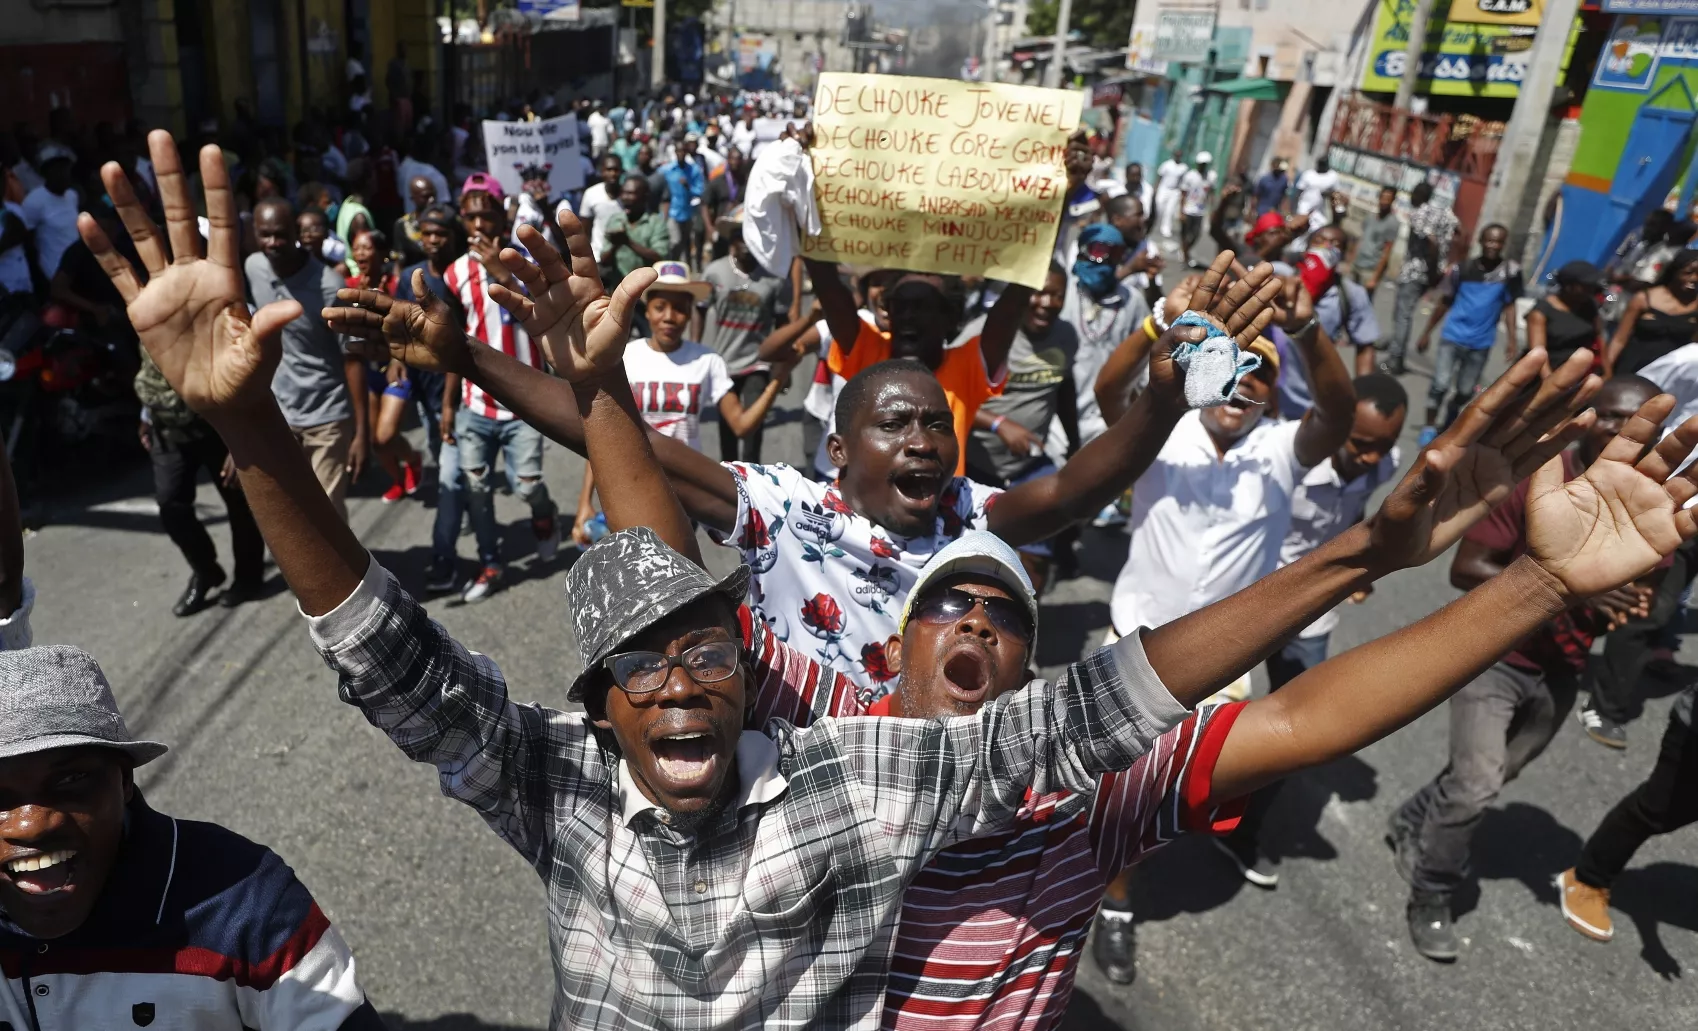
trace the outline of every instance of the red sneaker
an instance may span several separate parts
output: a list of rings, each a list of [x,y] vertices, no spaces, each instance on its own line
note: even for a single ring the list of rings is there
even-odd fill
[[[408,496],[416,495],[420,485],[419,471],[417,466],[411,463],[402,463],[404,493]]]
[[[398,502],[406,496],[403,487],[400,483],[395,483],[381,495],[381,500],[386,504]]]

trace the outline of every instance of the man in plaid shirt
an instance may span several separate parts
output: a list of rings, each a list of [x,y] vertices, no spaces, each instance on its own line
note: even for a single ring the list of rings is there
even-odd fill
[[[740,732],[747,683],[734,614],[746,569],[715,583],[700,568],[690,524],[649,449],[619,361],[632,306],[654,273],[634,272],[610,301],[578,275],[545,282],[512,251],[510,265],[548,303],[579,293],[560,309],[559,370],[575,385],[592,462],[625,477],[630,490],[604,500],[613,526],[655,525],[617,532],[578,562],[569,585],[585,670],[569,689],[589,710],[585,716],[514,704],[494,663],[453,643],[369,556],[319,489],[266,388],[277,359],[276,335],[296,306],[278,303],[247,317],[234,274],[237,237],[222,155],[211,146],[201,154],[212,231],[209,260],[196,258],[192,222],[178,214],[168,227],[182,246],[169,266],[117,164],[102,175],[152,274],[144,288],[91,219],[81,229],[125,300],[142,342],[178,393],[226,437],[266,539],[350,700],[412,755],[438,766],[444,791],[478,808],[492,827],[529,857],[547,882],[557,980],[554,1025],[580,1027],[874,1026],[901,891],[934,852],[960,839],[1010,826],[1028,797],[1066,791],[1082,807],[1101,773],[1127,767],[1194,702],[1235,677],[1292,630],[1388,568],[1429,559],[1495,500],[1462,487],[1483,482],[1473,441],[1531,443],[1572,405],[1580,371],[1563,368],[1531,404],[1511,403],[1538,375],[1544,354],[1532,354],[1460,421],[1393,498],[1379,535],[1349,534],[1225,603],[1089,656],[1052,685],[1040,680],[989,701],[976,716],[940,720],[825,720],[804,731],[776,722],[763,733]],[[1294,749],[1287,701],[1338,690],[1396,666],[1398,686],[1306,715],[1329,758],[1391,731],[1440,699],[1552,611],[1638,575],[1698,528],[1678,506],[1698,492],[1697,481],[1669,474],[1698,435],[1696,418],[1636,467],[1630,464],[1655,422],[1640,418],[1584,478],[1585,498],[1548,481],[1537,486],[1538,546],[1499,577],[1422,623],[1340,656],[1287,686],[1269,714],[1265,751],[1276,760]],[[913,677],[944,678],[967,704],[989,697],[1005,654],[917,607],[905,611],[900,655]],[[967,590],[967,607],[994,623],[1018,625],[1019,605]],[[1539,465],[1572,435],[1562,426],[1503,466]],[[1220,777],[1241,793],[1264,782],[1254,764]],[[177,167],[167,133],[150,140],[161,173]],[[192,211],[178,175],[172,175],[167,211]],[[581,233],[571,233],[573,253],[593,262]],[[1176,694],[1156,675],[1173,670]],[[1630,517],[1613,526],[1598,511]]]

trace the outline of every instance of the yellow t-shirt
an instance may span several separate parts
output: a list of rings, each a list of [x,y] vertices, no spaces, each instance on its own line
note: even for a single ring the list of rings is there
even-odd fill
[[[1003,381],[992,383],[983,359],[979,337],[975,336],[957,345],[946,347],[940,365],[933,372],[944,389],[951,412],[959,447],[955,476],[965,475],[965,459],[976,413],[986,399],[1002,394]],[[827,367],[835,374],[847,380],[863,369],[892,357],[890,337],[863,321],[852,350],[845,354],[834,339],[827,355]]]

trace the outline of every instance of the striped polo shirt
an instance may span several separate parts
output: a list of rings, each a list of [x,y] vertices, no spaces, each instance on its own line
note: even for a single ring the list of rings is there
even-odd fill
[[[501,305],[488,295],[487,286],[493,279],[480,260],[468,252],[454,261],[443,276],[445,284],[458,298],[466,319],[465,329],[468,335],[534,368],[540,369],[544,366],[541,349],[534,344],[526,332]],[[471,412],[498,421],[513,420],[515,415],[466,377],[463,381],[462,405]]]
[[[1237,825],[1243,802],[1208,806],[1213,767],[1230,728],[1245,702],[1203,706],[1165,734],[1130,769],[1103,777],[1093,806],[1070,819],[1053,819],[1063,793],[1029,797],[1013,831],[963,842],[939,853],[906,890],[890,969],[882,1026],[897,1031],[963,1031],[970,1028],[1001,1027],[1038,1031],[1059,1026],[1070,999],[1076,969],[1105,887],[1123,870],[1183,832],[1227,833]],[[744,608],[741,615],[746,644],[754,661],[748,713],[751,727],[778,718],[802,725],[826,716],[889,715],[890,696],[863,707],[850,680],[782,642]]]
[[[83,924],[62,937],[44,941],[26,934],[0,912],[0,1027],[34,1031],[84,1031],[155,1026],[180,1031],[382,1031],[383,1024],[358,985],[350,949],[291,870],[274,852],[217,825],[173,818],[149,808],[138,789],[127,809],[123,841],[95,906]]]

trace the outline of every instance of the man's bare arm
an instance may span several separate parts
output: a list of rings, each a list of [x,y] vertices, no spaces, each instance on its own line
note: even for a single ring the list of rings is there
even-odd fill
[[[828,327],[838,348],[846,355],[851,352],[861,327],[861,321],[853,293],[840,277],[834,265],[806,257],[805,263],[817,302],[823,310]]]
[[[1674,398],[1662,394],[1646,403],[1587,472],[1565,484],[1560,460],[1549,461],[1534,474],[1526,510],[1528,553],[1458,600],[1415,624],[1342,654],[1302,674],[1278,692],[1248,705],[1232,726],[1215,767],[1210,799],[1218,801],[1237,797],[1287,774],[1358,750],[1409,723],[1473,679],[1540,624],[1575,605],[1631,584],[1698,531],[1694,514],[1681,508],[1698,490],[1698,468],[1673,474],[1698,441],[1698,417],[1677,428],[1643,459],[1638,458],[1672,408]]]

